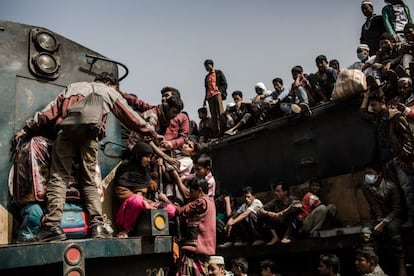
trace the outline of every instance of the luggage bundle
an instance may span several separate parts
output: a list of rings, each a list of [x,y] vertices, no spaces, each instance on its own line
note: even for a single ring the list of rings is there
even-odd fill
[[[367,90],[367,86],[366,77],[364,73],[360,70],[354,69],[344,69],[338,76],[332,94],[332,100],[335,101],[343,100],[366,90]]]

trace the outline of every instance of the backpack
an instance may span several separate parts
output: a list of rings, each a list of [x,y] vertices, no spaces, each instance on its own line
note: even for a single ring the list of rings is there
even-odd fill
[[[68,131],[72,132],[74,136],[80,137],[84,137],[86,136],[90,138],[98,137],[100,133],[103,114],[103,97],[95,92],[93,85],[92,86],[92,92],[80,101],[68,107],[67,112],[67,116],[63,120],[61,124],[63,127],[64,131]]]
[[[88,221],[88,217],[84,206],[80,204],[70,203],[66,202],[64,206],[61,222],[61,227],[68,239],[85,238],[89,229]],[[24,242],[33,241],[40,230],[41,221],[45,211],[40,204],[36,203],[25,205],[21,210],[22,221],[17,232],[17,242]]]
[[[88,218],[83,206],[78,204],[70,203],[65,203],[61,223],[61,227],[64,232],[69,239],[78,238],[82,238],[86,237],[88,230]]]

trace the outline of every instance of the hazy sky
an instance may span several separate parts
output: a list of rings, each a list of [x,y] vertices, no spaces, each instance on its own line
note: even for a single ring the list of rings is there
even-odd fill
[[[185,110],[198,122],[197,109],[201,107],[204,96],[204,77],[206,73],[202,62],[207,58],[214,59],[216,68],[225,72],[229,85],[228,94],[235,90],[241,90],[246,98],[251,98],[255,95],[254,85],[261,80],[269,90],[273,90],[271,79],[280,76],[288,87],[292,81],[290,70],[294,65],[302,65],[306,73],[316,72],[315,57],[320,54],[325,54],[328,59],[338,59],[342,69],[356,61],[356,48],[359,43],[361,26],[365,20],[360,8],[360,0],[217,0],[200,1],[196,0],[119,0],[115,1],[99,0],[35,0],[1,0],[0,19],[43,27],[77,42],[107,57],[125,64],[129,69],[129,76],[120,84],[123,90],[132,92],[147,102],[155,104],[160,102],[160,89],[165,86],[174,86],[180,90],[185,104]],[[381,8],[386,4],[381,0],[374,0],[374,9],[377,14],[381,14]],[[407,1],[413,15],[414,5],[412,0]]]

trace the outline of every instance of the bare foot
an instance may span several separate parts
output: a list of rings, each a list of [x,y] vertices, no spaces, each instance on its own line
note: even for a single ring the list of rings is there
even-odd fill
[[[279,242],[279,239],[277,238],[273,238],[272,240],[267,243],[267,245],[273,245]]]
[[[287,244],[291,242],[292,241],[288,238],[283,238],[281,241],[281,243]]]
[[[237,129],[230,129],[226,131],[225,130],[225,134],[229,135],[233,135],[237,133]]]

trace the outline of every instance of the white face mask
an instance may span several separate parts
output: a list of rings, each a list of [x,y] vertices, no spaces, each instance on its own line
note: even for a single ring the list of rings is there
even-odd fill
[[[365,182],[368,184],[374,184],[376,183],[378,179],[378,175],[366,174],[365,175]]]

